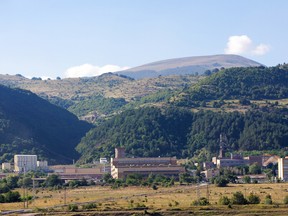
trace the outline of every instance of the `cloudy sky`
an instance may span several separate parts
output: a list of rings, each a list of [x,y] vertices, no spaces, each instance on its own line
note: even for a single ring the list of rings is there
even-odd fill
[[[173,58],[219,54],[238,54],[272,67],[280,63],[288,62],[288,33],[286,25],[288,18],[288,1],[284,0],[273,1],[253,0],[232,1],[228,0],[120,0],[8,0],[0,0],[0,74],[21,74],[27,77],[71,77],[92,76],[111,71],[111,72],[137,66],[155,61]]]

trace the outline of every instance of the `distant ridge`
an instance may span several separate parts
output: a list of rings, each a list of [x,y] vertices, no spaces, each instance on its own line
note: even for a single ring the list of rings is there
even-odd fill
[[[199,75],[203,74],[207,70],[212,70],[216,68],[220,69],[222,67],[226,68],[237,67],[249,67],[262,66],[264,65],[254,61],[243,57],[238,55],[226,55],[218,55],[200,56],[179,58],[164,60],[155,62],[132,68],[123,71],[115,72],[118,74],[125,75],[131,77],[135,79],[148,78],[156,77],[160,75],[164,76],[171,75],[179,75],[194,74],[198,73]]]

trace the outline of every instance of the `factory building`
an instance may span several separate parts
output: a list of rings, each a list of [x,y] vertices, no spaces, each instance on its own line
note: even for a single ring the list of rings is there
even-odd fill
[[[175,157],[166,157],[144,158],[127,158],[125,155],[125,148],[115,148],[115,158],[111,158],[111,173],[112,177],[116,179],[121,178],[125,178],[127,175],[137,173],[143,175],[148,175],[152,173],[155,174],[159,174],[171,176],[177,176],[181,173],[185,171],[184,167],[178,165]]]
[[[15,172],[26,172],[32,170],[36,170],[37,168],[37,156],[35,155],[14,155],[14,168]]]
[[[11,169],[11,163],[5,162],[3,163],[2,164],[2,170],[6,170],[10,171]]]

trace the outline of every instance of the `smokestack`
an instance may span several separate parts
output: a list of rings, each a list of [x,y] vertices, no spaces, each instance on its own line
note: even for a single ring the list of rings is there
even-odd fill
[[[125,158],[126,157],[125,154],[125,148],[123,147],[119,147],[115,148],[115,158]]]

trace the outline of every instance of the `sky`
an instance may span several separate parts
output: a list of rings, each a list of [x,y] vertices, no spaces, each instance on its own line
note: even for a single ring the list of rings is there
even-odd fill
[[[288,61],[288,29],[285,24],[288,20],[288,0],[273,0],[234,0],[138,0],[0,0],[0,74],[20,74],[28,78],[37,77],[54,79],[58,77],[64,78],[69,77],[95,76],[107,72],[113,72],[161,60],[184,57],[220,54],[237,54],[251,59],[268,66],[274,66]]]

